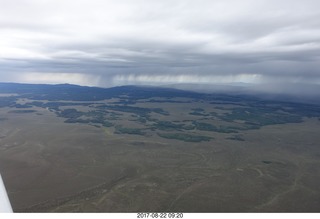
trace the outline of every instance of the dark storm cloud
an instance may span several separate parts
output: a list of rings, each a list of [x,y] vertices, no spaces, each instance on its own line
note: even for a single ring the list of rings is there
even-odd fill
[[[159,1],[135,0],[104,1],[100,0],[58,1],[20,0],[8,1],[0,0],[0,76],[2,81],[41,82],[55,83],[62,82],[107,86],[118,84],[169,83],[222,83],[226,82],[269,83],[283,82],[292,83],[307,83],[320,84],[320,1],[279,0],[259,1],[250,0],[234,1],[230,0],[212,1],[207,0]]]

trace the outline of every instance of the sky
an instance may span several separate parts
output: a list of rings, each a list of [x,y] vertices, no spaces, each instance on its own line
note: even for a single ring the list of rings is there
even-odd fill
[[[82,85],[107,87],[130,84],[145,85],[187,84],[245,84],[262,85],[271,89],[289,87],[295,90],[320,85],[320,1],[314,0],[146,0],[0,0],[0,81],[5,82],[38,83],[69,83]]]

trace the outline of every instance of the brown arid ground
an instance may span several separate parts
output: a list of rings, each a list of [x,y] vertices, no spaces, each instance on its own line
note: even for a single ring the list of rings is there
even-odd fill
[[[304,122],[264,126],[260,129],[240,131],[242,141],[227,139],[234,134],[205,131],[189,131],[203,135],[213,137],[210,141],[192,142],[163,138],[147,129],[145,135],[117,134],[114,127],[97,127],[89,124],[71,123],[64,123],[65,119],[44,108],[34,107],[35,112],[25,113],[14,113],[10,107],[0,108],[0,168],[14,211],[19,212],[141,212],[263,212],[320,212],[320,121],[316,118],[304,118]],[[164,120],[188,120],[197,117],[188,114],[195,106],[189,103],[161,103],[161,108],[169,112],[170,116],[154,115]],[[115,123],[126,127],[143,128],[143,125],[131,121],[130,113],[124,113]],[[212,105],[203,103],[196,106],[221,113],[220,109],[214,109]],[[159,107],[159,103],[140,103],[135,106]]]

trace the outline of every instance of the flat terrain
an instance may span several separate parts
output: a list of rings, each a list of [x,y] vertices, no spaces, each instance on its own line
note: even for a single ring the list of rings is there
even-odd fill
[[[309,111],[305,106],[286,105],[276,102],[257,102],[253,100],[238,100],[218,101],[188,97],[176,97],[134,98],[130,96],[117,96],[107,99],[79,101],[63,100],[48,100],[26,96],[10,95],[4,93],[0,110],[0,171],[5,182],[14,211],[23,212],[138,212],[142,211],[189,212],[320,212],[320,121],[315,109]]]

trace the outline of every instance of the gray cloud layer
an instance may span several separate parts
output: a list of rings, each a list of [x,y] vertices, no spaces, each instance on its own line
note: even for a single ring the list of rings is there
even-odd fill
[[[146,0],[80,0],[74,1],[52,0],[14,0],[10,1],[0,0],[0,81],[48,83],[74,83],[90,85],[108,86],[124,84],[205,83],[230,83],[237,82],[260,83],[289,83],[320,84],[320,2],[316,0],[214,0],[164,0],[160,1]]]

